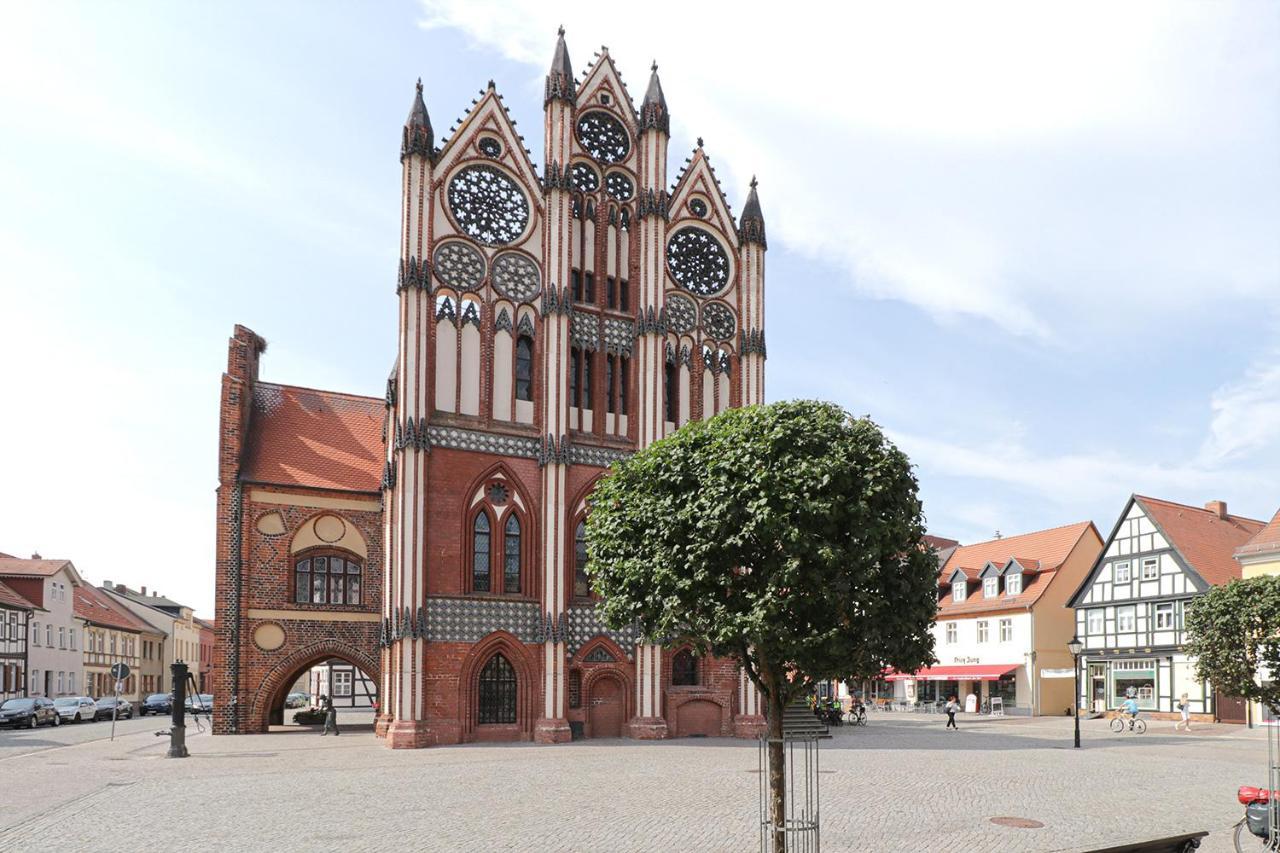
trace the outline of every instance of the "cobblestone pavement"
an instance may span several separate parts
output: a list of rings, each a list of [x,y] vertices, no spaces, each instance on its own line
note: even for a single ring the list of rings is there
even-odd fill
[[[301,730],[255,736],[211,737],[189,729],[190,760],[165,760],[165,739],[134,735],[0,758],[0,849],[141,850],[171,836],[175,824],[193,849],[255,850],[600,851],[748,851],[757,849],[757,749],[753,743],[717,739],[659,742],[603,741],[548,747],[527,744],[475,745],[414,751],[390,751],[365,730],[329,739]],[[1233,797],[1238,785],[1264,780],[1266,753],[1264,734],[1235,727],[1207,727],[1191,735],[1174,733],[1170,723],[1153,722],[1147,735],[1112,735],[1097,720],[1084,723],[1084,749],[1072,751],[1070,719],[960,719],[960,732],[944,732],[941,717],[881,714],[865,729],[837,729],[820,753],[823,851],[1079,851],[1200,830],[1214,831],[1202,852],[1231,851],[1229,829],[1242,811]],[[1012,829],[989,823],[997,815],[1042,821],[1042,829]]]

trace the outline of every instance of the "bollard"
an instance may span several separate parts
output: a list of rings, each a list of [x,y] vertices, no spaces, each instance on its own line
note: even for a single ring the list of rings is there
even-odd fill
[[[185,744],[185,710],[186,686],[188,675],[188,665],[181,661],[175,661],[171,666],[171,682],[173,686],[172,701],[172,720],[170,734],[171,741],[167,757],[172,758],[187,758],[189,754]]]

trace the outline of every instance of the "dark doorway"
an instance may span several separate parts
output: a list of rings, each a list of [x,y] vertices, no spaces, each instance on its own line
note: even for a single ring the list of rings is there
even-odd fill
[[[510,663],[502,654],[498,653],[493,656],[481,671],[478,686],[478,723],[483,724],[512,724],[516,723],[517,683],[515,672]]]

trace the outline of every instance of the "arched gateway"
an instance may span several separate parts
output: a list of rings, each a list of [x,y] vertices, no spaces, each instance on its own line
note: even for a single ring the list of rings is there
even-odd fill
[[[562,742],[576,736],[662,738],[681,733],[754,735],[764,727],[756,691],[731,662],[673,652],[602,624],[586,570],[589,493],[611,464],[694,421],[764,400],[766,228],[754,180],[730,205],[700,142],[677,175],[667,175],[670,116],[655,66],[636,105],[606,49],[580,74],[574,73],[562,32],[547,76],[544,103],[547,149],[530,158],[494,85],[484,89],[449,139],[436,138],[420,83],[402,131],[399,271],[381,293],[385,303],[395,302],[397,356],[382,394],[361,396],[265,382],[258,377],[265,340],[237,325],[222,382],[217,533],[216,733],[265,731],[296,674],[314,662],[338,657],[377,677],[381,713],[376,730],[391,747],[415,747],[493,738]],[[338,329],[348,305],[318,306]]]

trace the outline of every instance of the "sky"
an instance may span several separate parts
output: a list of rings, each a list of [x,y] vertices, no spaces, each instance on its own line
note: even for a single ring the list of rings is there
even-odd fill
[[[264,380],[380,396],[394,353],[400,132],[418,77],[439,139],[492,78],[541,163],[542,86],[560,24],[579,73],[604,43],[637,97],[656,59],[672,116],[671,175],[700,136],[736,211],[754,174],[768,228],[766,398],[828,398],[879,423],[915,463],[930,531],[968,543],[1092,518],[1105,537],[1133,491],[1193,504],[1221,498],[1238,514],[1268,519],[1280,505],[1280,44],[1280,6],[1270,2],[842,3],[815,14],[779,14],[777,4],[651,4],[638,18],[626,4],[401,0],[383,3],[17,4],[7,9],[0,52],[0,552],[70,558],[88,580],[145,585],[212,615],[219,382],[233,325],[242,322],[268,339]]]

